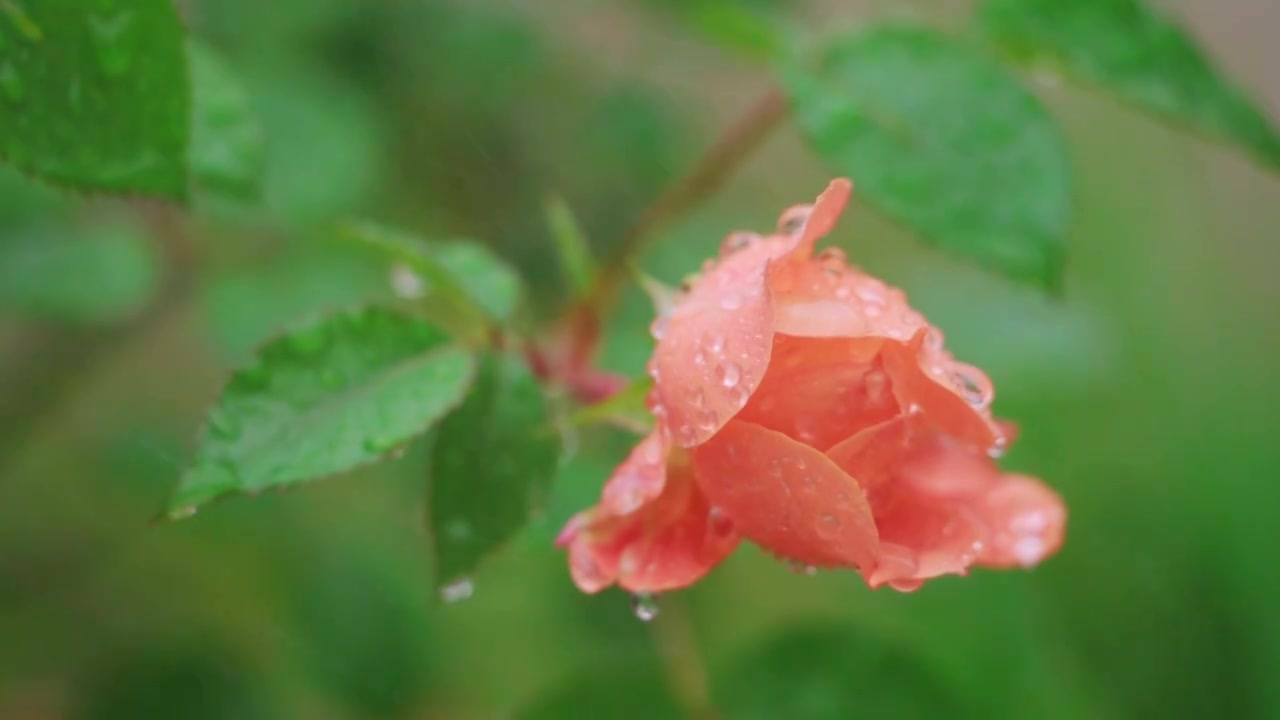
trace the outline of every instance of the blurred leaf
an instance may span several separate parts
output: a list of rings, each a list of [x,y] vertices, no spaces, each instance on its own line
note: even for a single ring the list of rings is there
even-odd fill
[[[139,312],[154,295],[159,286],[160,262],[153,245],[140,229],[129,225],[108,222],[77,231],[58,223],[33,226],[12,234],[0,247],[0,306],[30,316],[80,324],[108,324],[125,320]]]
[[[551,422],[547,400],[538,382],[521,359],[511,355],[488,354],[482,359],[474,387],[464,403],[441,423],[435,435],[429,487],[429,516],[436,557],[438,582],[443,586],[466,580],[483,558],[522,530],[533,513],[543,508],[557,469],[561,442]]]
[[[287,573],[294,578],[285,590],[295,633],[296,661],[308,674],[319,692],[344,700],[351,708],[365,711],[369,717],[388,718],[403,716],[421,699],[429,662],[429,643],[433,640],[426,618],[426,607],[409,579],[420,577],[390,560],[386,547],[370,546],[369,537],[345,536],[311,542],[301,541]]]
[[[315,235],[308,235],[306,241],[294,243],[280,256],[265,260],[254,258],[246,265],[228,268],[214,268],[202,283],[201,300],[214,338],[230,363],[238,366],[248,361],[256,347],[284,327],[302,320],[352,307],[363,302],[386,300],[392,298],[385,264],[371,252]]]
[[[1276,169],[1280,169],[1280,136],[1261,110],[1216,67],[1185,30],[1139,0],[988,0],[979,13],[982,32],[1001,48],[1023,62],[1048,65],[1107,90],[1138,107],[1178,123],[1239,144]]]
[[[85,190],[155,195],[182,200],[187,192],[188,108],[187,64],[182,28],[172,0],[45,0],[33,3],[7,1],[0,17],[0,155],[18,167],[52,181]]]
[[[820,625],[789,630],[745,654],[712,678],[717,707],[726,720],[845,720],[856,717],[877,718],[954,718],[969,715],[955,693],[936,676],[923,659],[863,631],[835,625]]]
[[[191,160],[192,172],[197,183],[217,192],[239,199],[253,199],[259,195],[266,161],[265,139],[248,95],[214,50],[193,38],[188,44],[192,89],[192,137]]]
[[[268,139],[264,194],[267,205],[286,221],[301,224],[320,222],[363,210],[377,187],[383,167],[384,128],[364,94],[309,67],[262,70],[245,78],[252,81],[253,100]]]
[[[596,668],[569,680],[514,715],[515,720],[561,720],[565,718],[598,718],[612,720],[668,720],[685,717],[685,713],[671,693],[659,668],[653,663],[631,663],[614,667]]]
[[[581,297],[588,289],[595,276],[595,267],[589,244],[573,212],[563,198],[557,196],[548,201],[546,207],[547,219],[565,280],[568,286],[571,298]]]
[[[930,31],[893,27],[875,29],[840,40],[822,56],[820,71],[791,67],[785,77],[801,127],[817,152],[838,172],[850,174],[863,197],[920,233],[926,241],[1010,276],[1051,286],[1057,282],[1063,266],[1063,241],[1070,215],[1070,176],[1061,135],[1042,105],[1001,68],[976,52]]]
[[[152,650],[133,655],[110,657],[116,665],[95,678],[85,689],[77,708],[67,716],[76,720],[170,720],[181,717],[185,720],[270,720],[279,716],[262,681],[264,676],[237,659],[219,657],[208,649],[193,649],[178,651]]]
[[[374,461],[428,428],[463,398],[474,373],[474,361],[465,351],[448,344],[448,337],[427,324],[377,308],[337,314],[291,331],[262,348],[254,364],[234,374],[216,406],[210,412],[192,465],[183,475],[169,506],[172,517],[183,517],[204,502],[235,492],[257,492],[330,475]]]
[[[654,421],[645,402],[653,386],[652,378],[644,377],[633,381],[625,388],[601,402],[581,408],[572,416],[572,423],[576,426],[585,426],[599,424],[611,425],[640,434],[648,433],[653,427]]]
[[[776,56],[785,44],[782,35],[782,9],[789,4],[783,0],[647,0],[648,4],[660,6],[715,46],[754,59],[768,59]]]
[[[367,222],[355,222],[344,225],[344,232],[354,240],[385,252],[419,275],[425,284],[421,292],[442,305],[443,310],[464,315],[468,319],[475,318],[475,309],[499,323],[509,320],[517,305],[521,289],[519,277],[503,262],[482,245],[469,241],[429,242],[412,234]],[[405,296],[414,294],[411,288],[403,288]]]

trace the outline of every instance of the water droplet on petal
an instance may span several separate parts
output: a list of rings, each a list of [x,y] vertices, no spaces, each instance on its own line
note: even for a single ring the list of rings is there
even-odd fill
[[[709,350],[713,353],[718,355],[724,352],[726,345],[726,341],[724,335],[713,335],[709,345]]]
[[[650,327],[650,335],[656,340],[663,340],[668,323],[668,315],[659,315],[653,322]]]
[[[819,536],[830,541],[839,535],[842,528],[842,524],[840,520],[836,515],[830,514],[824,514],[820,516],[816,530]]]
[[[705,351],[701,349],[699,349],[695,352],[694,359],[695,366],[702,368],[707,364],[707,357]]]
[[[1007,438],[1003,437],[999,437],[987,451],[988,456],[993,459],[998,459],[1004,456],[1006,452],[1008,444]]]
[[[722,508],[713,505],[708,512],[708,528],[711,533],[718,537],[724,537],[732,533],[734,526],[732,521],[728,515]]]
[[[439,594],[441,599],[447,603],[456,603],[470,598],[474,592],[474,584],[470,578],[462,578],[439,588]]]
[[[734,232],[727,236],[721,245],[720,252],[721,256],[726,256],[744,249],[760,239],[758,234],[750,232]]]
[[[657,596],[651,593],[637,593],[631,596],[631,609],[636,618],[644,622],[648,622],[653,620],[659,615],[659,608]]]
[[[803,227],[812,211],[812,205],[796,205],[783,212],[778,221],[777,228],[779,232],[785,235],[791,235],[800,231]]]
[[[727,311],[732,311],[741,308],[743,303],[743,298],[737,291],[729,291],[721,300],[720,304],[721,308]]]
[[[794,573],[812,577],[817,574],[817,568],[797,560],[787,558],[785,561],[786,566]]]
[[[730,361],[721,364],[717,366],[716,371],[722,385],[726,388],[733,388],[738,385],[741,379],[741,368],[735,363]]]

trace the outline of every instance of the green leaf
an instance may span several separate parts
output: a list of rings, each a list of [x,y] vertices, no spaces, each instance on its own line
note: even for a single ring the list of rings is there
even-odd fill
[[[1070,207],[1069,168],[1061,134],[1041,104],[998,65],[973,50],[927,30],[889,27],[870,30],[838,41],[822,55],[818,70],[791,67],[784,75],[801,128],[816,151],[835,171],[852,176],[861,196],[917,231],[927,242],[1018,279],[1054,286],[1061,272]]]
[[[816,625],[787,631],[748,652],[713,677],[713,693],[724,720],[845,720],[849,718],[948,718],[972,716],[952,688],[942,682],[923,659],[864,631],[836,625]]]
[[[196,182],[207,189],[241,200],[253,199],[259,197],[266,160],[266,149],[262,129],[254,112],[249,96],[213,49],[193,39],[188,44],[192,89],[192,126],[191,169]]]
[[[572,298],[579,298],[587,291],[593,280],[596,272],[589,244],[574,214],[563,198],[557,196],[549,200],[546,205],[547,220],[561,266],[564,277],[569,287]]]
[[[429,516],[437,563],[437,577],[442,588],[467,579],[484,557],[514,536],[544,504],[557,470],[561,441],[551,424],[549,407],[540,385],[520,358],[510,355],[488,354],[482,359],[474,388],[462,406],[443,421],[435,434],[431,465]]]
[[[751,59],[764,60],[776,57],[786,44],[783,31],[783,11],[790,3],[778,0],[648,0],[649,4],[663,6],[691,29],[713,45]]]
[[[0,13],[0,155],[21,169],[51,181],[86,190],[153,195],[182,200],[186,197],[188,170],[188,72],[183,31],[172,0],[6,0]]]
[[[633,381],[625,388],[601,402],[581,408],[571,418],[572,425],[580,427],[600,424],[611,425],[640,434],[648,433],[653,428],[654,420],[645,402],[653,386],[652,378],[644,377]]]
[[[981,30],[992,42],[1022,62],[1048,65],[1114,94],[1133,105],[1184,126],[1237,143],[1274,168],[1280,169],[1280,135],[1262,111],[1213,64],[1187,31],[1138,0],[989,0],[981,9],[979,19]]]
[[[294,330],[263,347],[253,365],[234,374],[216,406],[210,412],[192,465],[183,475],[169,506],[173,518],[190,514],[200,504],[237,491],[255,493],[341,472],[373,461],[427,429],[462,400],[474,373],[474,359],[465,351],[448,344],[448,337],[428,324],[384,310],[374,308],[335,315]]]
[[[31,226],[12,234],[0,247],[0,306],[37,318],[58,320],[75,324],[113,324],[128,319],[143,309],[159,287],[160,263],[153,245],[137,227],[115,222],[107,222],[78,232],[59,223]]]
[[[520,298],[521,288],[519,277],[509,267],[482,245],[469,241],[430,242],[409,233],[368,222],[346,223],[343,229],[349,237],[361,243],[381,250],[400,262],[424,283],[420,289],[414,285],[412,276],[406,279],[401,294],[409,296],[420,294],[445,310],[463,316],[463,320],[476,320],[478,314],[500,323],[510,319]]]

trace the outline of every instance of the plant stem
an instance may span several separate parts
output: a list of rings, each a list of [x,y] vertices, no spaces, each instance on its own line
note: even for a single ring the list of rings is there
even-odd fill
[[[585,312],[598,319],[615,302],[628,275],[630,262],[644,251],[659,231],[718,191],[751,154],[755,151],[788,114],[789,109],[785,95],[780,88],[774,87],[765,92],[731,123],[692,168],[658,197],[627,230],[617,248],[611,253],[591,287],[571,312]]]
[[[711,701],[708,677],[694,633],[693,625],[685,599],[677,595],[668,595],[664,600],[661,615],[652,622],[652,633],[666,673],[668,685],[687,716],[693,720],[718,720],[719,716]]]

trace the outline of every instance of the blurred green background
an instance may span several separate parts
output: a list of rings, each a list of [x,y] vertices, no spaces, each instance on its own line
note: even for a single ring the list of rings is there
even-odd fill
[[[1041,77],[1032,82],[1070,140],[1077,199],[1063,293],[1053,299],[935,252],[864,205],[855,208],[832,238],[859,264],[905,289],[962,358],[986,369],[997,384],[996,411],[1024,428],[1005,466],[1041,476],[1065,495],[1071,512],[1066,548],[1039,570],[942,579],[911,595],[868,590],[853,572],[801,576],[747,545],[696,587],[666,599],[654,624],[636,621],[624,592],[579,595],[552,540],[570,514],[590,504],[632,438],[590,430],[563,471],[548,512],[474,578],[474,596],[452,604],[435,597],[422,506],[423,453],[293,492],[224,502],[180,523],[152,524],[189,453],[201,416],[230,368],[284,324],[390,291],[384,267],[328,238],[326,222],[357,214],[433,234],[483,239],[531,279],[530,319],[549,317],[565,298],[543,212],[549,196],[565,197],[603,257],[643,208],[772,80],[760,67],[714,48],[680,20],[679,3],[627,1],[194,0],[181,4],[191,30],[222,52],[248,89],[269,143],[264,208],[203,201],[188,223],[162,207],[64,196],[0,168],[0,693],[0,718],[676,718],[705,682],[724,718],[986,717],[1015,718],[1280,717],[1280,583],[1270,565],[1280,526],[1280,389],[1275,358],[1280,350],[1280,180],[1229,149],[1202,143],[1109,102]],[[713,200],[670,229],[643,264],[656,277],[678,282],[732,229],[768,229],[785,206],[812,198],[831,176],[787,124]],[[1278,111],[1280,9],[1266,0],[1195,0],[1175,5],[1226,68]],[[630,290],[611,325],[603,363],[638,375],[648,351],[648,300]],[[798,25],[850,24],[901,3],[758,2]],[[108,259],[87,263],[58,255],[57,238],[89,233]],[[61,281],[93,293],[23,291],[31,267],[58,268]],[[946,25],[961,2],[918,2],[908,8]],[[23,254],[31,233],[51,238],[37,258]],[[143,234],[147,252],[112,238]]]

